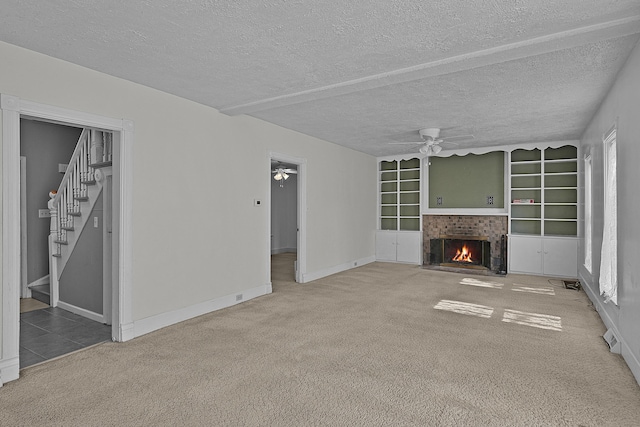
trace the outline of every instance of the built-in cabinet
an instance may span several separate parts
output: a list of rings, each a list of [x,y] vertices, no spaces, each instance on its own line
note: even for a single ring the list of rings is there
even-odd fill
[[[565,145],[560,147],[525,149],[516,149],[510,153],[510,226],[508,254],[510,272],[569,277],[577,277],[578,177],[577,146]]]
[[[420,232],[408,231],[385,231],[381,230],[376,233],[376,260],[381,261],[400,262],[404,263],[421,264],[422,235]]]
[[[420,264],[422,251],[421,214],[421,162],[420,158],[402,159],[387,159],[379,161],[379,216],[378,231],[376,235],[376,260],[402,262]]]

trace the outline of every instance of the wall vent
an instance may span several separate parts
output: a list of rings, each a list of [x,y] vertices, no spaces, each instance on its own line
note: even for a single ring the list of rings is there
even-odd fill
[[[609,347],[611,352],[618,354],[622,353],[620,348],[621,346],[620,342],[617,337],[614,333],[612,329],[608,329],[603,336],[603,337],[605,341]]]

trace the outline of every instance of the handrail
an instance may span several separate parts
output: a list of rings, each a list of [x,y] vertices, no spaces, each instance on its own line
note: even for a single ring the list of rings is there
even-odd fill
[[[57,193],[53,199],[54,206],[60,202],[60,198],[62,197],[63,189],[65,188],[73,173],[73,166],[77,158],[79,157],[83,150],[83,144],[80,143],[84,138],[88,139],[89,129],[84,128],[78,140],[78,141],[68,165],[69,165],[57,190]]]

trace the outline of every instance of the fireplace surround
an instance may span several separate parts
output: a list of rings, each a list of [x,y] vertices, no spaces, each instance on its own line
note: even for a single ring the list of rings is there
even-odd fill
[[[499,273],[506,272],[506,236],[508,232],[508,221],[506,215],[442,215],[428,214],[423,216],[423,266],[437,266],[441,265],[459,268],[472,266],[476,268]],[[472,243],[476,248],[471,250],[473,259],[473,250],[478,254],[476,263],[447,262],[443,249],[443,241],[437,242],[446,238],[457,240],[464,240],[485,242],[484,248],[475,246],[479,243]],[[432,239],[434,247],[432,251]]]

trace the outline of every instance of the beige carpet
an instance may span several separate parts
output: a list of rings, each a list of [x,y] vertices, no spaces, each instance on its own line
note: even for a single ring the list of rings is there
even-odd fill
[[[415,266],[375,263],[304,285],[291,283],[292,272],[274,272],[274,293],[251,301],[176,325],[125,343],[109,343],[22,371],[22,378],[0,388],[0,426],[195,425],[303,426],[308,425],[400,426],[415,425],[637,426],[640,422],[640,388],[620,356],[609,352],[601,336],[605,329],[584,293],[550,284],[547,279],[523,276],[492,278],[422,270]],[[292,267],[292,255],[275,256],[274,266]]]

